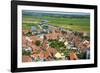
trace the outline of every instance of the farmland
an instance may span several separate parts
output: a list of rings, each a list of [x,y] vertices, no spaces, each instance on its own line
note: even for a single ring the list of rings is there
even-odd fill
[[[44,16],[41,18],[34,16],[23,16],[23,28],[29,29],[32,25],[34,25],[38,27],[37,23],[38,25],[40,21],[41,22],[43,20],[48,20],[48,23],[46,24],[51,24],[52,25],[61,27],[66,29],[70,29],[76,31],[89,32],[90,28],[90,21],[89,17],[81,18],[83,17],[79,18],[75,17],[74,18],[70,17],[65,18],[61,17],[56,17],[48,16]]]

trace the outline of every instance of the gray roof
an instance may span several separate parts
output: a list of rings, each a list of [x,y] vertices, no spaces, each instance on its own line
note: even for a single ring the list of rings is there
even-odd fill
[[[31,30],[33,31],[37,30],[36,26],[31,26]]]

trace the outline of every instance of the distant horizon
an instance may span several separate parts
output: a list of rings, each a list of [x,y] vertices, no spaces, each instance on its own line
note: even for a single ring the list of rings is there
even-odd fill
[[[62,15],[60,14],[65,15],[76,15],[80,16],[78,15],[83,16],[89,16],[90,14],[91,13],[78,12],[68,12],[56,11],[47,11],[35,10],[22,10],[22,14],[32,14],[32,15],[37,13],[41,14],[45,14],[43,13],[48,14],[55,14]]]

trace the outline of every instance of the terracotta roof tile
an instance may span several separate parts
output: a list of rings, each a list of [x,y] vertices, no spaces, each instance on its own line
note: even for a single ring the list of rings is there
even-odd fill
[[[78,58],[76,54],[77,53],[71,52],[69,56],[70,58],[70,60],[77,60]]]
[[[32,61],[31,57],[27,56],[23,55],[25,56],[22,56],[22,62],[32,62]]]

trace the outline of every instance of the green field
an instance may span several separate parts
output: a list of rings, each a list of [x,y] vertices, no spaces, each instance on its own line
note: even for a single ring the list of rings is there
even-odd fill
[[[84,18],[80,17],[82,18],[72,17],[59,17],[45,16],[40,17],[36,16],[33,16],[23,15],[22,24],[23,29],[30,29],[32,25],[33,26],[34,25],[35,26],[39,29],[40,28],[38,24],[43,20],[48,20],[48,23],[46,24],[51,24],[52,25],[61,27],[66,29],[70,29],[76,31],[89,32],[90,32],[90,18],[88,17],[82,17]]]

